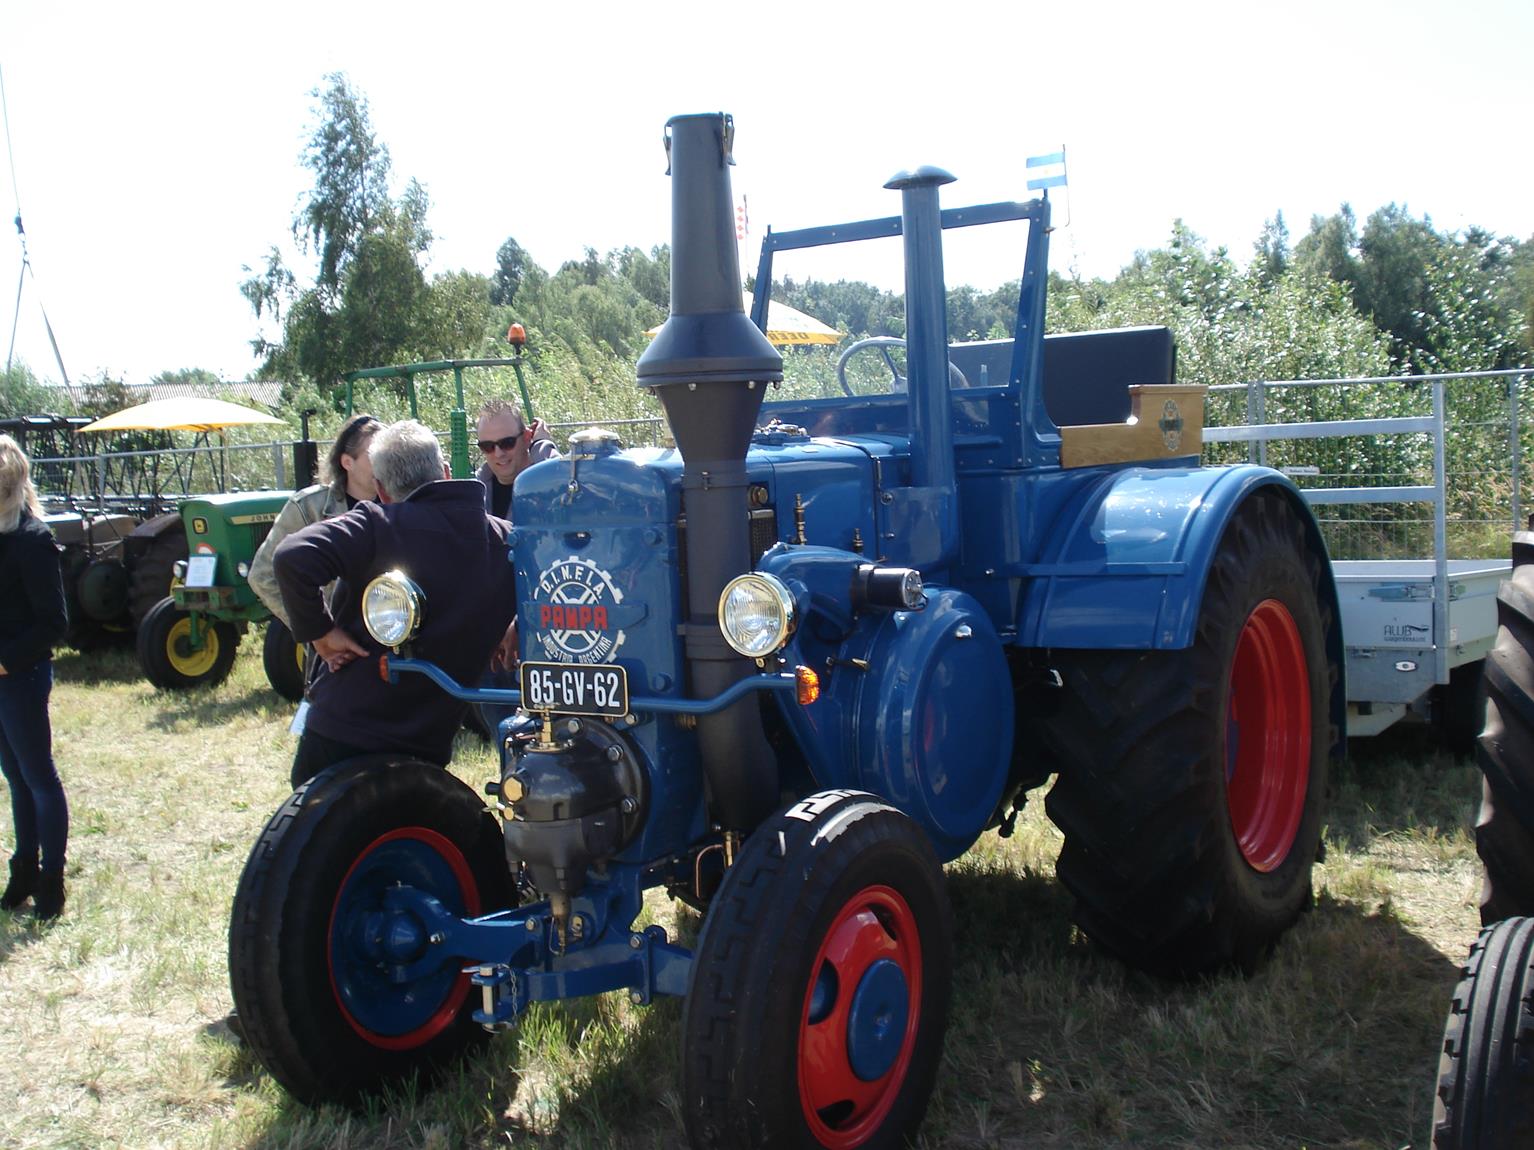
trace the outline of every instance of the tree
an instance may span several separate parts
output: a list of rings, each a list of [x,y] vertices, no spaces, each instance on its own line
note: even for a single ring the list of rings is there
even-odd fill
[[[411,179],[397,201],[389,198],[390,154],[374,135],[365,99],[339,74],[332,74],[323,90],[315,90],[317,122],[303,153],[303,162],[314,174],[314,186],[293,220],[293,237],[301,251],[317,260],[311,287],[302,289],[274,246],[263,268],[240,287],[256,314],[282,323],[282,340],[274,344],[259,336],[252,344],[265,359],[260,373],[269,378],[312,381],[339,404],[342,378],[349,371],[382,364],[469,356],[481,346],[490,305],[490,280],[465,273],[448,273],[428,283],[423,266],[433,239],[428,222],[430,203],[425,187]]]
[[[1288,230],[1281,210],[1273,218],[1266,221],[1254,247],[1256,259],[1255,269],[1266,284],[1276,283],[1288,269],[1291,258]]]
[[[41,382],[25,363],[17,359],[0,378],[0,416],[13,417],[51,413],[57,411],[67,399],[67,395]]]
[[[318,100],[320,120],[304,151],[303,162],[316,176],[310,198],[294,222],[294,236],[306,253],[312,250],[319,256],[316,288],[329,297],[339,293],[344,265],[353,257],[378,217],[389,209],[388,186],[390,159],[388,151],[374,136],[365,98],[353,90],[343,74],[333,73],[326,77],[326,87],[313,93]]]
[[[1331,217],[1312,216],[1309,233],[1295,247],[1295,262],[1303,270],[1341,283],[1352,284],[1356,277],[1357,251],[1358,243],[1356,218],[1349,204],[1343,202],[1337,214]]]
[[[512,237],[508,237],[497,251],[496,268],[490,291],[489,302],[494,306],[511,306],[514,298],[531,261],[525,249]]]

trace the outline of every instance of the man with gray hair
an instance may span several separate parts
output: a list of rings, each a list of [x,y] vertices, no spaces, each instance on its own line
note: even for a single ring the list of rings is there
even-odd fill
[[[445,766],[451,756],[452,739],[467,708],[421,675],[407,675],[391,686],[378,675],[377,658],[383,652],[361,623],[361,595],[374,576],[398,568],[420,587],[425,599],[422,627],[411,646],[412,655],[434,662],[459,682],[476,682],[507,635],[517,604],[508,540],[510,524],[485,512],[483,486],[476,480],[451,480],[434,432],[417,421],[405,419],[375,433],[369,449],[379,500],[294,532],[278,546],[273,564],[295,640],[312,643],[324,666],[309,687],[291,778],[295,789],[326,766],[367,753],[410,754]],[[333,602],[328,607],[321,589],[339,579]]]

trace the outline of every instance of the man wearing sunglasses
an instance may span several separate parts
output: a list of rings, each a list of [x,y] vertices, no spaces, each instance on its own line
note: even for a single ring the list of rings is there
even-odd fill
[[[493,515],[510,521],[512,488],[516,476],[533,463],[560,456],[548,429],[539,421],[527,422],[516,402],[497,398],[489,400],[480,409],[478,421],[478,447],[486,460],[477,473],[477,477],[485,486],[485,508]]]

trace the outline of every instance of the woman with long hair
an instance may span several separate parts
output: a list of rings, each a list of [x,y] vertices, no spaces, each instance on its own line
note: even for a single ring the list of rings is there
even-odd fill
[[[67,620],[58,549],[42,516],[26,456],[12,436],[0,433],[0,767],[10,791],[15,841],[8,884],[0,898],[0,910],[15,911],[31,898],[37,920],[57,919],[65,903],[64,872],[69,817],[66,798],[53,758],[48,704],[53,680],[52,650],[67,632]]]
[[[368,450],[373,434],[383,426],[373,415],[359,414],[350,419],[341,429],[320,468],[321,483],[296,492],[280,512],[270,532],[253,557],[247,578],[251,589],[285,626],[289,619],[273,572],[272,558],[279,543],[288,535],[304,526],[344,513],[361,501],[376,500],[377,496]]]

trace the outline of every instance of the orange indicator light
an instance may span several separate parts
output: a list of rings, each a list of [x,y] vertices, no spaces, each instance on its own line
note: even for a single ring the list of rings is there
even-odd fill
[[[820,697],[821,687],[819,676],[813,669],[802,665],[795,668],[796,694],[798,703],[803,707],[812,704]]]

